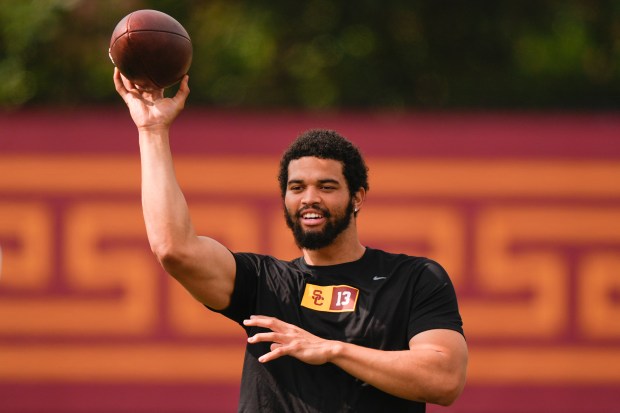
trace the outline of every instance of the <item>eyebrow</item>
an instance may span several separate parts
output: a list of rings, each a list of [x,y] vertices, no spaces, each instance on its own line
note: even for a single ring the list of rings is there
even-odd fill
[[[320,184],[324,184],[329,183],[340,185],[340,183],[338,180],[330,178],[325,178],[327,179],[322,179],[318,180],[319,185]],[[305,182],[304,180],[300,179],[292,179],[287,182],[288,185],[293,184],[300,184]]]

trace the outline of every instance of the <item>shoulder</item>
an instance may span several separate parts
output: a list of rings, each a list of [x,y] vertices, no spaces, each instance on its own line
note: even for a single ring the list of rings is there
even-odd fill
[[[445,285],[450,283],[450,278],[447,272],[441,264],[431,258],[420,256],[416,256],[399,253],[393,253],[375,249],[369,249],[369,256],[371,260],[388,272],[399,277],[404,277],[416,283]]]
[[[288,261],[279,259],[270,255],[242,252],[234,252],[233,255],[237,265],[237,273],[249,271],[257,273],[257,275],[265,274],[293,272],[300,271],[299,266],[299,259]]]
[[[450,278],[446,270],[440,264],[433,260],[426,258],[422,264],[422,272],[431,276],[432,274],[432,278],[440,283],[444,284],[450,282]]]
[[[433,260],[426,257],[409,255],[401,253],[393,253],[378,249],[368,248],[368,255],[369,259],[380,264],[393,267],[406,267],[410,270],[418,272],[419,271],[423,271],[429,268],[435,269],[435,268],[443,270],[440,264]]]

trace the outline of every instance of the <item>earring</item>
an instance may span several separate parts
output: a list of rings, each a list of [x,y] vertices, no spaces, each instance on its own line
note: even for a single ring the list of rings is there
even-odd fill
[[[354,210],[354,211],[356,214],[359,210],[360,209],[356,207]]]

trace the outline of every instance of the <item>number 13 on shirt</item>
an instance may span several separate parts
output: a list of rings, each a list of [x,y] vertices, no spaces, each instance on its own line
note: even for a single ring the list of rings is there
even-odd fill
[[[346,285],[326,286],[320,286],[311,284],[307,284],[304,293],[301,304],[302,306],[316,311],[333,312],[350,312],[354,311],[356,306],[359,290],[355,288]]]

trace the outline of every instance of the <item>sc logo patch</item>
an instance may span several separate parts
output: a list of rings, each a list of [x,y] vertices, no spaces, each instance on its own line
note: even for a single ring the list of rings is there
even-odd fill
[[[304,293],[301,304],[302,306],[316,311],[333,312],[350,312],[355,311],[359,290],[353,287],[345,285],[327,286],[319,286],[311,284],[307,284]]]

